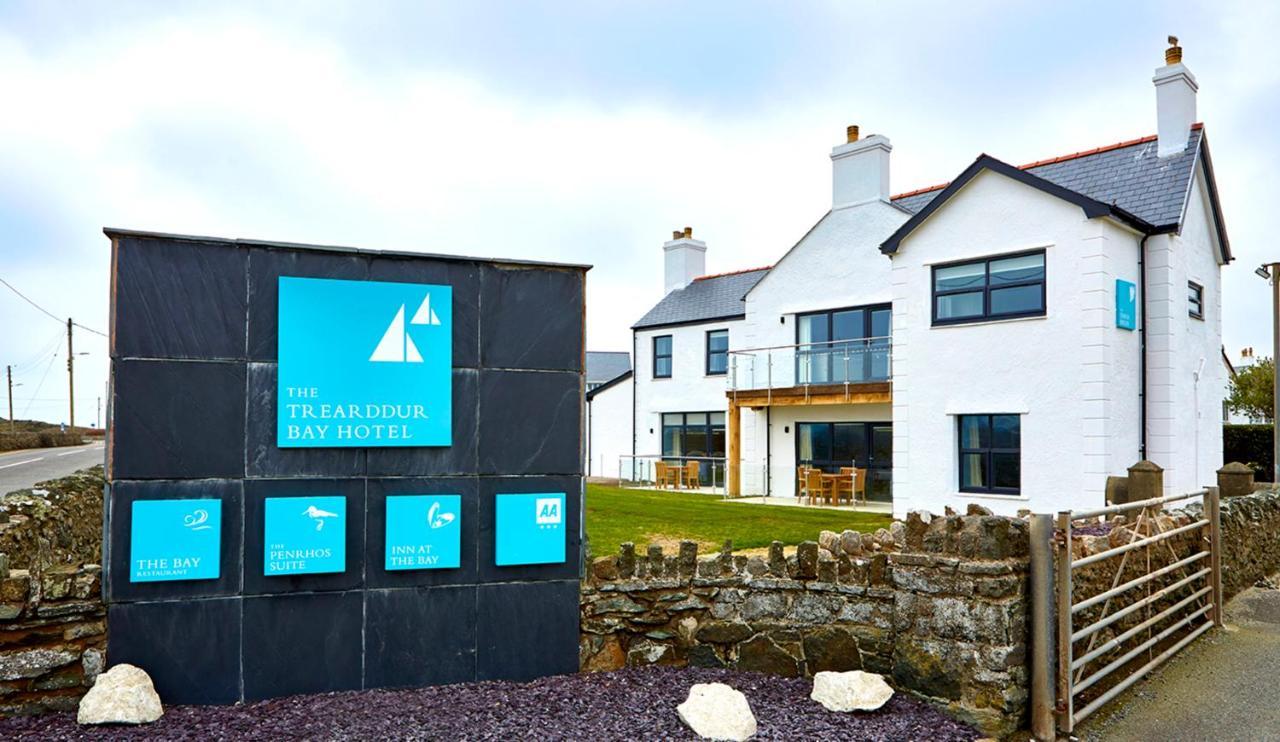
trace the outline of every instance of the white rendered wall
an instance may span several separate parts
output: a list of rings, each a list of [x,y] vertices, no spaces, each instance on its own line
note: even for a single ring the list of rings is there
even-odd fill
[[[738,340],[737,335],[741,332],[742,320],[731,320],[684,326],[636,331],[635,364],[634,378],[636,391],[635,450],[636,455],[658,455],[662,453],[661,436],[661,414],[669,412],[727,412],[726,376],[706,374],[706,333],[710,330],[729,329],[731,349]],[[653,337],[672,335],[672,377],[663,379],[653,379]]]
[[[1007,515],[1023,508],[1041,512],[1102,505],[1106,474],[1120,474],[1136,457],[1137,413],[1123,397],[1136,394],[1136,380],[1120,378],[1137,372],[1122,356],[1137,356],[1136,334],[1114,327],[1114,279],[1136,279],[1136,265],[1127,264],[1137,237],[1103,219],[1087,220],[1079,207],[997,174],[985,171],[903,241],[893,261],[894,319],[894,514],[900,518],[913,508],[941,512],[946,505],[961,509],[974,501]],[[1042,248],[1046,251],[1046,316],[932,328],[931,265]],[[961,494],[958,482],[957,415],[987,413],[1021,414],[1021,495],[1015,496]]]
[[[619,476],[620,456],[631,453],[633,379],[627,379],[599,392],[588,401],[588,431],[589,441],[587,475],[612,478]]]

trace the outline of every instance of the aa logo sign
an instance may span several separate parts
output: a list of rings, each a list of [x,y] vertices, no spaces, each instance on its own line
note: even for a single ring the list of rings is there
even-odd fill
[[[451,446],[452,287],[439,285],[283,277],[279,279],[278,399],[277,440],[279,447],[342,447]]]

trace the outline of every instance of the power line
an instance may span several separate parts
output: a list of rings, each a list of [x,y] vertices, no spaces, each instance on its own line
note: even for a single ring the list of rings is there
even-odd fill
[[[38,310],[61,324],[64,321],[29,298],[19,291],[5,280],[0,277],[0,283],[8,288],[19,297]],[[87,331],[103,337],[107,337],[107,335],[95,329],[88,327],[77,322],[72,321],[73,325]]]
[[[34,392],[35,396],[39,394],[44,382],[47,378],[48,373],[52,366],[54,361],[57,357],[56,351],[51,357],[39,384]],[[28,400],[27,404],[22,413],[24,418],[25,418],[29,411],[31,406],[31,400]]]

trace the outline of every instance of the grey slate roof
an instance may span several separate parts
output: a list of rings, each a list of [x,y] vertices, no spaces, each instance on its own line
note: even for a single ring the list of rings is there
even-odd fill
[[[633,329],[745,316],[743,297],[768,272],[768,268],[752,270],[696,279],[686,287],[670,292],[632,327]]]
[[[1026,171],[1051,182],[1106,204],[1114,205],[1157,227],[1178,225],[1199,153],[1203,136],[1203,128],[1197,127],[1191,131],[1187,148],[1180,154],[1165,158],[1157,157],[1157,143],[1154,137],[1148,137],[1120,147],[1104,148],[1098,152],[1022,168]],[[895,199],[893,203],[913,213],[920,211],[943,190],[939,189]]]
[[[586,351],[585,372],[587,385],[600,384],[610,381],[631,370],[630,356],[628,352],[600,352]]]

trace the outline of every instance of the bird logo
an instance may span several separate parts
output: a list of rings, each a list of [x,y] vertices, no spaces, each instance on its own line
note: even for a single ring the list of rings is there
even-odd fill
[[[455,520],[455,515],[450,512],[440,512],[440,502],[436,501],[431,506],[427,514],[427,521],[431,529],[438,529],[448,525]]]
[[[326,518],[334,518],[339,517],[337,513],[326,511],[318,508],[312,504],[302,513],[316,521],[316,531],[322,531]]]

